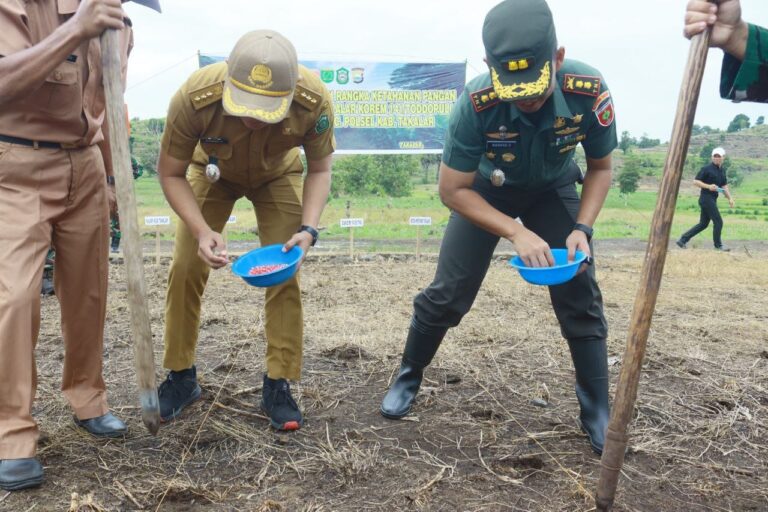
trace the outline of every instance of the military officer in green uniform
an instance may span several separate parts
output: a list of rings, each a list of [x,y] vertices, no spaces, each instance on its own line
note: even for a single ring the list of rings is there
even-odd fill
[[[768,102],[768,29],[747,22],[742,19],[740,0],[722,0],[717,4],[702,0],[691,0],[687,6],[684,33],[689,38],[703,31],[708,25],[712,26],[710,46],[721,48],[724,52],[721,74],[720,93],[722,98],[730,99],[736,102],[741,101]]]
[[[226,62],[210,65],[193,73],[171,100],[161,146],[158,171],[165,196],[182,221],[176,231],[175,250],[169,276],[166,302],[164,366],[171,371],[159,390],[161,418],[168,422],[201,395],[194,365],[202,297],[210,269],[228,264],[226,248],[221,233],[237,199],[247,197],[255,208],[261,245],[283,243],[287,250],[298,244],[306,254],[318,237],[317,227],[330,189],[332,154],[335,148],[332,107],[329,93],[318,77],[299,64],[292,43],[275,31],[261,30],[248,33],[238,41]],[[298,275],[281,285],[267,288],[265,305],[266,357],[262,406],[276,429],[297,430],[302,424],[302,415],[290,391],[289,380],[299,379],[302,365],[303,322]],[[305,179],[298,146],[302,146],[308,163]]]
[[[504,0],[487,14],[482,32],[489,72],[470,81],[452,111],[440,168],[439,192],[442,200],[452,211],[445,234],[433,283],[417,295],[400,369],[381,405],[381,414],[394,420],[408,414],[421,383],[425,367],[430,363],[449,327],[456,326],[471,307],[487,271],[495,248],[501,237],[510,240],[527,265],[537,267],[554,265],[550,247],[567,247],[571,260],[576,249],[591,255],[592,228],[611,184],[612,170],[611,152],[617,145],[613,103],[606,82],[597,70],[579,61],[564,60],[565,50],[558,46],[551,12],[544,0]],[[585,266],[580,274],[565,284],[549,287],[551,302],[570,349],[576,373],[576,393],[581,407],[580,422],[597,454],[602,451],[609,414],[608,372],[606,346],[607,326],[593,266]],[[588,163],[580,198],[575,185],[580,173],[572,155],[581,143]]]

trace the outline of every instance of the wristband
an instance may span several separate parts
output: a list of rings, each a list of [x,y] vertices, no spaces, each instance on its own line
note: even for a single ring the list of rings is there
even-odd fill
[[[302,232],[304,231],[309,233],[312,237],[312,239],[311,246],[315,246],[316,243],[318,239],[319,234],[317,230],[314,228],[310,226],[306,225],[301,225],[297,232]]]
[[[578,230],[586,234],[586,235],[588,242],[592,242],[591,241],[593,234],[593,228],[584,224],[578,223],[576,223],[573,228],[574,231]]]

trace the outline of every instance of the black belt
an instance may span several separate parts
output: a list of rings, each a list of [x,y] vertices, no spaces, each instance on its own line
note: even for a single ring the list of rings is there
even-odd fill
[[[64,144],[55,142],[41,141],[35,141],[27,139],[3,135],[0,134],[0,141],[15,144],[36,148],[65,149],[71,149],[77,147],[73,144]]]

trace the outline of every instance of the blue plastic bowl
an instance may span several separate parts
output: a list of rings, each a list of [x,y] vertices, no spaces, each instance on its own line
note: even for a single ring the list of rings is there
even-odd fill
[[[574,277],[580,266],[586,258],[586,254],[580,251],[576,251],[574,261],[570,262],[567,261],[567,249],[563,248],[550,249],[555,260],[555,266],[551,267],[527,267],[519,256],[515,256],[509,260],[509,264],[513,267],[517,269],[523,279],[531,284],[551,286],[561,284],[568,281]]]
[[[252,250],[238,258],[232,265],[232,272],[243,279],[248,284],[259,287],[268,287],[280,284],[289,279],[295,274],[298,262],[302,259],[303,251],[298,245],[286,252],[282,251],[283,244],[275,244]],[[250,269],[255,266],[286,263],[287,267],[267,273],[258,275],[249,275]]]

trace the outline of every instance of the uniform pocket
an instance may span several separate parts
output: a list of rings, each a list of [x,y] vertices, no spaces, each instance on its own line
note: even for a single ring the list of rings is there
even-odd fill
[[[80,105],[82,93],[79,82],[79,70],[75,63],[66,61],[54,69],[46,78],[40,90],[40,96],[34,94],[43,101],[39,106],[46,112],[55,116],[65,116],[72,110],[73,106]]]

